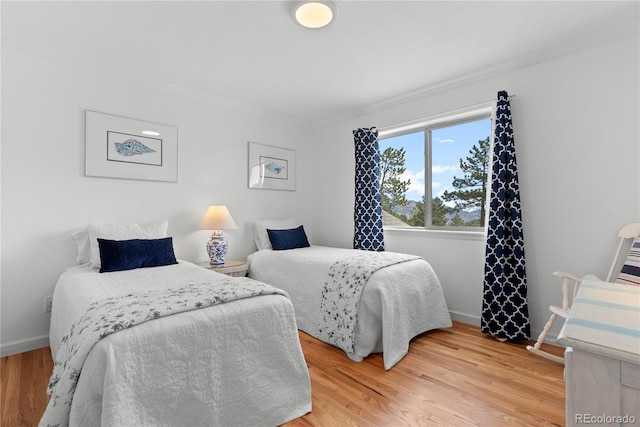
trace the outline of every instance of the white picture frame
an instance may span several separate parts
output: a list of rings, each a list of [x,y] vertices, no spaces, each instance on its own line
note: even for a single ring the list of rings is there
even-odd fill
[[[293,150],[251,142],[248,142],[248,184],[249,188],[258,189],[266,189],[296,191],[296,152]]]
[[[85,110],[85,125],[86,129],[85,138],[85,176],[171,182],[178,182],[178,127],[112,115],[95,111]]]

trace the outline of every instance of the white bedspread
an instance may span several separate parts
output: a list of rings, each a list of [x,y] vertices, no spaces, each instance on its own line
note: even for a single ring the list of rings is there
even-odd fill
[[[90,352],[79,379],[70,414],[70,425],[85,426],[157,426],[214,425],[276,426],[311,411],[310,380],[298,339],[293,308],[289,299],[281,295],[263,295],[156,319],[110,335],[98,342]],[[143,290],[173,287],[177,284],[219,280],[226,277],[181,260],[177,265],[100,274],[97,270],[85,266],[71,269],[62,274],[55,289],[50,335],[52,354],[55,359],[60,347],[60,340],[74,320],[84,313],[88,305],[103,298],[130,292],[132,287]]]
[[[451,326],[451,320],[440,283],[431,266],[423,258],[383,268],[372,275],[362,294],[357,313],[356,343],[354,351],[346,354],[354,361],[360,361],[371,353],[383,352],[384,367],[388,370],[404,357],[408,351],[410,340],[417,335],[432,329]],[[353,256],[355,250],[318,246],[283,251],[261,250],[249,256],[249,276],[284,290],[289,294],[294,306],[298,328],[319,339],[319,329],[322,319],[320,309],[321,293],[330,268],[335,262]]]

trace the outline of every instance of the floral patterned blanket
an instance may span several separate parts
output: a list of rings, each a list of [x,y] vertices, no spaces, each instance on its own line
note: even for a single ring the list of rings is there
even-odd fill
[[[360,297],[364,288],[372,274],[385,267],[421,258],[419,256],[390,252],[380,252],[362,251],[362,253],[336,262],[330,267],[321,295],[320,309],[322,316],[322,321],[319,328],[319,338],[335,345],[348,353],[353,353],[356,340],[357,312]]]
[[[47,391],[51,398],[40,424],[42,426],[68,426],[70,409],[74,394],[83,365],[90,351],[99,340],[113,333],[153,319],[196,309],[204,308],[239,299],[269,294],[279,294],[289,297],[285,292],[264,283],[247,278],[227,277],[213,283],[199,283],[171,289],[158,289],[112,297],[91,304],[87,310],[71,327],[68,333],[63,337],[61,346],[56,359]]]

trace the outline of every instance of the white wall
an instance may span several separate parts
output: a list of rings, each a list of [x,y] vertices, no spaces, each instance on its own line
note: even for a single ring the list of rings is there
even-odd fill
[[[615,248],[617,231],[622,225],[640,220],[640,178],[638,164],[640,159],[639,104],[639,44],[636,36],[589,48],[572,54],[442,91],[429,93],[404,102],[364,109],[358,114],[326,124],[317,131],[314,157],[314,229],[317,243],[349,248],[353,234],[353,128],[375,126],[384,127],[474,105],[495,98],[498,91],[503,89],[517,96],[511,100],[523,211],[530,314],[534,337],[541,330],[548,316],[547,306],[560,303],[560,288],[551,273],[556,270],[569,271],[579,275],[590,273],[605,277]],[[400,251],[421,255],[431,263],[441,280],[449,307],[456,318],[479,323],[483,277],[484,243],[481,236],[442,237],[438,233],[387,231],[385,235],[387,250]],[[560,321],[551,334],[559,332]]]
[[[43,312],[44,297],[52,294],[58,275],[75,261],[75,248],[68,232],[91,221],[130,222],[169,219],[178,257],[204,262],[207,233],[196,229],[208,204],[227,204],[241,229],[227,232],[231,258],[243,258],[254,249],[251,222],[258,218],[281,218],[292,214],[304,224],[312,243],[350,247],[353,234],[353,129],[363,126],[387,126],[472,105],[494,98],[501,88],[517,95],[512,102],[524,214],[530,309],[534,332],[540,330],[547,316],[547,305],[558,302],[560,291],[550,272],[560,269],[580,274],[605,274],[615,244],[614,236],[620,225],[640,219],[639,134],[639,48],[636,36],[486,79],[367,110],[327,124],[310,136],[307,128],[284,118],[229,103],[182,94],[170,88],[153,86],[142,78],[130,77],[65,58],[56,58],[28,47],[2,44],[1,264],[1,349],[2,355],[46,346],[50,316]],[[179,127],[179,183],[165,183],[84,177],[84,112],[85,108]],[[442,237],[436,233],[410,234],[390,231],[386,233],[387,249],[419,254],[431,262],[442,281],[449,307],[457,318],[473,322],[479,318],[484,246],[479,236]],[[247,140],[296,149],[298,164],[298,188],[296,192],[250,190],[246,187]]]
[[[47,53],[2,43],[2,147],[1,333],[2,355],[48,345],[49,315],[44,313],[44,297],[52,294],[58,275],[75,262],[75,246],[68,233],[92,221],[124,223],[169,219],[169,234],[174,237],[177,257],[193,261],[207,261],[205,245],[209,233],[198,230],[200,220],[209,204],[227,204],[239,228],[225,233],[229,241],[229,258],[243,259],[254,250],[252,222],[258,218],[277,218],[294,215],[306,224],[308,233],[313,237],[311,222],[311,148],[304,128],[284,118],[217,100],[205,100],[183,95],[171,89],[151,86],[142,78],[124,76],[113,71],[76,63],[66,58],[49,58]],[[171,183],[84,177],[84,120],[85,108],[179,127],[179,182]],[[248,141],[295,149],[297,153],[297,192],[247,189]]]

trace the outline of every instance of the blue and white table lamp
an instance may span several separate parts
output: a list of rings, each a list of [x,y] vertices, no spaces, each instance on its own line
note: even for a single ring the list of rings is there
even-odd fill
[[[212,230],[213,232],[207,244],[207,251],[209,255],[211,265],[221,265],[225,263],[225,258],[228,248],[228,244],[223,234],[222,230],[229,229],[237,229],[237,226],[226,206],[220,205],[211,205],[208,209],[201,223],[201,229]]]

